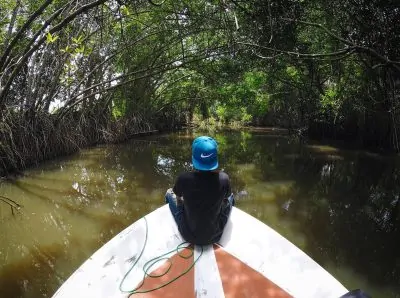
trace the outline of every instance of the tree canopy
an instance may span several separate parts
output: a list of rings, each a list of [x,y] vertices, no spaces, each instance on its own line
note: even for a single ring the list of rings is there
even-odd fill
[[[361,145],[398,150],[400,63],[400,28],[397,24],[400,14],[400,6],[397,1],[365,0],[346,0],[338,2],[291,0],[278,1],[240,0],[151,1],[61,0],[0,0],[0,149],[2,166],[5,170],[20,168],[33,161],[72,151],[81,146],[104,141],[118,141],[140,131],[180,126],[195,119],[212,119],[225,123],[236,121],[243,124],[284,126],[293,129],[307,129],[310,136],[358,140]]]

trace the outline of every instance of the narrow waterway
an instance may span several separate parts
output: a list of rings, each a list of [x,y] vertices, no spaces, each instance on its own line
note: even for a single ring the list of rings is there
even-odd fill
[[[396,245],[400,236],[400,158],[384,157],[366,152],[348,151],[313,143],[304,144],[290,137],[260,130],[261,131],[220,132],[212,134],[219,143],[220,165],[230,176],[237,199],[237,207],[249,213],[275,229],[303,250],[350,289],[362,288],[375,297],[400,297],[400,251]],[[0,201],[0,298],[27,297],[31,298],[50,297],[68,276],[97,249],[125,227],[163,204],[163,195],[180,172],[191,169],[190,156],[191,141],[201,132],[184,131],[175,134],[159,135],[133,140],[125,144],[101,146],[83,151],[76,155],[46,163],[37,168],[26,171],[24,177],[0,183],[0,195],[16,201],[24,207],[13,213],[8,205]]]

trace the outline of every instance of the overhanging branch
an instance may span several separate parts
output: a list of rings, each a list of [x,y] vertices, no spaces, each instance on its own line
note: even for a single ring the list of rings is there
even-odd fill
[[[134,81],[153,76],[169,70],[183,67],[188,64],[200,61],[205,59],[214,57],[222,55],[230,52],[226,51],[214,55],[210,55],[199,57],[194,58],[190,60],[187,60],[183,63],[179,65],[173,65],[177,62],[176,60],[160,65],[147,69],[141,70],[127,74],[111,80],[97,84],[95,85],[98,86],[104,84],[108,82],[115,81],[119,79],[134,75],[134,74],[145,73],[144,75],[126,80],[106,88],[92,92],[80,98],[79,97],[84,93],[80,93],[79,95],[75,96],[69,100],[69,105],[64,107],[64,109],[58,114],[57,119],[61,119],[63,117],[74,107],[84,101],[84,100],[97,94],[101,94],[114,89],[125,85]],[[96,88],[92,86],[86,89],[91,90]]]
[[[28,29],[37,17],[41,15],[46,8],[54,1],[52,0],[48,0],[40,6],[29,18],[20,29],[16,34],[10,43],[5,50],[3,54],[0,59],[0,69],[4,68],[2,67],[10,52],[24,32]]]
[[[47,37],[44,36],[38,40],[24,56],[20,58],[17,64],[6,83],[0,91],[0,114],[4,106],[4,101],[14,79],[17,75],[25,63],[38,48],[46,41]],[[92,8],[102,4],[108,0],[97,0],[82,6],[78,9],[73,12],[56,25],[49,30],[49,33],[52,34],[57,32],[63,29],[67,24],[73,20],[79,15],[91,9]]]
[[[299,20],[287,18],[282,18],[282,20],[302,24],[319,28],[335,39],[347,45],[351,48],[359,52],[367,53],[376,58],[382,62],[386,65],[390,65],[395,69],[400,72],[400,61],[394,61],[378,53],[375,49],[368,47],[359,45],[340,36],[333,32],[323,25],[318,23]]]
[[[237,44],[246,46],[257,47],[257,48],[266,50],[280,53],[299,58],[308,58],[329,57],[335,57],[347,54],[348,53],[355,49],[354,47],[347,47],[342,49],[335,52],[325,53],[310,54],[283,50],[278,49],[264,46],[252,43],[244,42],[236,42]],[[270,57],[265,57],[268,58]]]

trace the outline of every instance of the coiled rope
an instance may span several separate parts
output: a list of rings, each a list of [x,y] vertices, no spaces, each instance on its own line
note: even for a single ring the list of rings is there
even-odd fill
[[[167,256],[176,253],[180,257],[186,259],[191,258],[194,254],[194,249],[192,245],[187,242],[183,242],[179,244],[176,248],[165,253],[161,255],[151,259],[144,264],[142,269],[143,271],[143,277],[141,283],[133,289],[123,289],[123,285],[127,277],[137,264],[142,256],[146,247],[148,239],[148,223],[146,217],[143,217],[146,227],[145,238],[143,246],[139,255],[135,260],[131,267],[125,274],[120,284],[119,288],[121,292],[126,293],[135,294],[152,292],[162,288],[172,283],[190,271],[195,265],[203,253],[203,247],[201,246],[200,254],[193,262],[189,267],[177,276],[170,280],[154,288],[145,290],[139,290],[143,285],[145,281],[146,277],[155,278],[159,278],[167,274],[173,266],[171,259]],[[165,260],[168,262],[168,267],[164,273],[158,274],[153,274],[149,273],[150,270],[155,264]],[[180,252],[185,249],[190,249],[190,255],[185,255]]]

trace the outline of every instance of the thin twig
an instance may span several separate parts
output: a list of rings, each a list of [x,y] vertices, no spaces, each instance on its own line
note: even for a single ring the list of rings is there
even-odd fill
[[[161,1],[160,3],[156,3],[152,0],[148,0],[149,3],[155,6],[160,6],[164,4],[165,2],[165,0]]]
[[[14,216],[14,208],[17,212],[18,211],[21,209],[22,205],[19,204],[13,200],[4,196],[0,195],[0,201],[1,201],[7,204],[11,207],[11,211]]]
[[[315,53],[311,54],[305,53],[295,52],[283,50],[278,49],[264,46],[252,43],[244,42],[236,42],[237,44],[254,47],[267,50],[289,55],[290,56],[295,56],[299,58],[307,57],[308,58],[329,57],[333,57],[343,55],[353,50],[355,49],[351,47],[347,47],[339,50],[335,52],[325,53]]]

